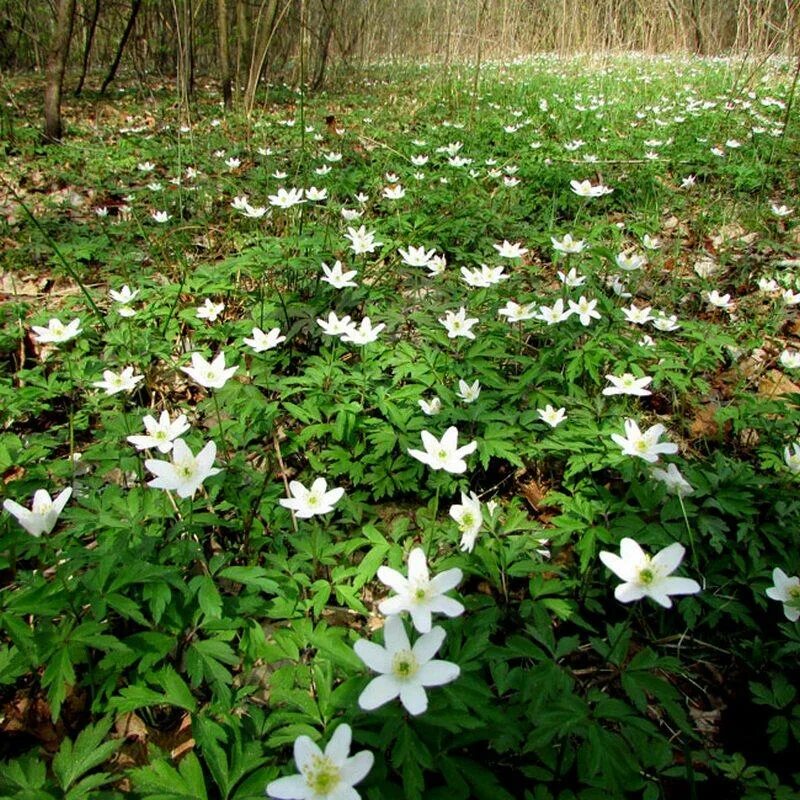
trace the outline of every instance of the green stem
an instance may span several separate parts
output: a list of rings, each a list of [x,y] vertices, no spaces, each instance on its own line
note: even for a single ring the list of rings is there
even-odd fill
[[[225,461],[230,462],[230,454],[231,450],[228,443],[224,427],[222,421],[221,414],[216,392],[212,392],[212,396],[217,419],[220,431],[220,435],[225,452]]]
[[[696,571],[698,568],[698,564],[694,541],[693,533],[689,521],[682,494],[678,491],[677,495],[688,534],[692,558],[692,563]]]

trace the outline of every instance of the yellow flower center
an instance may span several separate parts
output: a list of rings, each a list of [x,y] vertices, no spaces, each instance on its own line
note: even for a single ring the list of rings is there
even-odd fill
[[[399,680],[406,680],[411,678],[419,670],[419,664],[413,653],[409,650],[396,652],[392,662],[392,672]]]
[[[326,796],[335,789],[341,780],[339,768],[325,756],[318,756],[313,759],[311,764],[306,770],[304,776],[308,785],[316,795]]]
[[[654,571],[648,567],[646,567],[640,570],[638,578],[638,582],[642,585],[647,586],[651,585],[654,581],[656,576]]]

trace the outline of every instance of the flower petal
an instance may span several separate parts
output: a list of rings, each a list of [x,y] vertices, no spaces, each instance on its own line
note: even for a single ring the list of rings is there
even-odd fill
[[[400,691],[400,700],[403,705],[410,714],[415,716],[423,713],[427,710],[428,704],[427,696],[422,686],[415,684],[404,684]]]
[[[446,634],[443,628],[436,627],[431,630],[420,637],[415,643],[412,649],[413,654],[421,665],[430,661],[440,648],[444,641]]]
[[[390,675],[379,675],[371,681],[362,692],[358,699],[358,703],[361,709],[369,711],[382,706],[396,697],[400,694],[400,686],[396,679]]]
[[[387,673],[391,672],[392,664],[392,656],[386,649],[377,644],[364,639],[360,639],[354,645],[354,651],[359,658],[364,662],[367,667],[374,671],[381,673]]]
[[[352,731],[349,725],[345,723],[338,726],[331,737],[325,749],[324,753],[334,764],[341,765],[348,758],[352,739]]]
[[[374,763],[374,756],[372,752],[365,750],[357,753],[352,757],[345,760],[340,767],[340,775],[343,782],[352,786],[363,780],[370,771]]]
[[[309,788],[305,778],[301,775],[292,775],[278,779],[269,783],[266,788],[266,793],[269,797],[276,798],[276,800],[303,800],[308,797]]]
[[[442,660],[432,660],[425,664],[421,665],[415,676],[416,680],[426,687],[443,685],[451,682],[459,677],[460,673],[460,666],[454,663]]]

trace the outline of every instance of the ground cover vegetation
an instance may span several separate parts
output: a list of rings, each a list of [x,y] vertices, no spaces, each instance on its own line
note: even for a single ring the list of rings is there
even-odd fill
[[[797,123],[792,62],[679,58],[541,58],[470,69],[376,65],[334,92],[310,95],[276,84],[251,116],[223,112],[216,92],[206,86],[187,115],[168,86],[123,83],[109,102],[69,101],[64,143],[42,148],[32,89],[17,79],[14,142],[5,142],[0,208],[3,261],[0,315],[0,731],[0,794],[10,798],[252,798],[528,798],[797,797],[798,705],[800,440]]]

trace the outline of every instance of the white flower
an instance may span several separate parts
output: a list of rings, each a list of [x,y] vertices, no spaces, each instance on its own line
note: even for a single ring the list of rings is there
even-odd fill
[[[582,252],[585,247],[585,240],[574,240],[571,234],[567,233],[560,240],[555,237],[551,237],[552,244],[555,250],[567,254],[576,254]]]
[[[552,405],[548,404],[544,409],[537,409],[537,413],[542,420],[553,428],[557,427],[566,417],[566,411],[565,406],[555,410]]]
[[[273,349],[286,340],[285,336],[280,335],[280,329],[276,327],[265,333],[259,327],[254,327],[251,334],[252,338],[243,338],[244,343],[258,353]]]
[[[592,185],[588,179],[580,182],[576,180],[571,180],[570,185],[573,192],[581,197],[594,198],[613,192],[613,189],[600,184]]]
[[[586,276],[581,276],[573,266],[566,275],[563,271],[558,271],[557,274],[562,283],[566,286],[571,287],[577,287],[583,285],[587,280]]]
[[[71,488],[67,487],[58,494],[55,499],[51,499],[50,494],[44,489],[37,490],[34,494],[31,509],[29,510],[11,499],[4,499],[3,504],[4,509],[15,517],[21,526],[31,535],[38,538],[43,534],[49,534],[54,528],[58,518],[70,497],[72,492]]]
[[[785,304],[790,306],[794,306],[800,304],[800,292],[796,293],[791,290],[787,288],[782,292],[781,296]]]
[[[305,198],[311,201],[322,201],[327,199],[328,194],[327,189],[312,186],[305,190]]]
[[[381,195],[386,199],[394,200],[401,199],[405,196],[405,190],[399,183],[394,185],[385,187]]]
[[[365,345],[370,343],[376,341],[381,331],[387,326],[383,323],[373,326],[369,316],[365,316],[358,326],[354,322],[340,338],[344,342],[359,345]]]
[[[647,258],[642,254],[634,252],[628,253],[621,252],[616,256],[615,261],[618,267],[625,271],[632,271],[640,269],[647,264]]]
[[[429,160],[429,156],[420,154],[422,155],[416,155],[411,157],[411,162],[414,166],[421,167],[427,164]]]
[[[509,188],[512,188],[516,186],[520,183],[520,179],[516,178],[517,177],[503,176],[503,185]]]
[[[234,170],[238,168],[241,164],[240,158],[234,157],[229,157],[224,162],[229,169]]]
[[[466,318],[466,309],[462,305],[457,312],[447,311],[445,317],[438,320],[447,330],[448,338],[464,337],[473,340],[476,338],[470,329],[480,320],[477,318]]]
[[[343,207],[340,211],[342,218],[346,221],[353,221],[363,216],[363,211],[354,209],[350,209]]]
[[[278,800],[359,800],[360,796],[353,787],[365,778],[373,766],[374,756],[370,751],[364,750],[349,758],[352,735],[351,727],[345,723],[337,727],[324,752],[307,736],[299,735],[294,743],[294,759],[300,774],[279,778],[270,782],[265,789],[267,795]]]
[[[340,162],[343,157],[341,153],[331,151],[323,154],[323,158],[329,162],[332,163]]]
[[[787,349],[781,352],[780,357],[780,363],[785,367],[791,369],[796,369],[800,368],[800,351]]]
[[[163,187],[162,183],[155,181],[157,182],[151,182],[147,184],[147,188],[151,191],[156,192],[162,191]],[[157,214],[164,214],[164,219],[157,219],[154,215],[154,219],[157,221],[163,222],[167,220],[166,212],[154,212]]]
[[[773,586],[766,589],[766,593],[769,598],[783,603],[784,614],[789,621],[796,622],[800,617],[800,579],[796,576],[789,576],[779,568],[774,568],[773,573]]]
[[[145,162],[141,162],[137,164],[137,169],[145,174],[151,172],[155,169],[155,164],[146,160]]]
[[[668,464],[666,471],[656,467],[652,471],[652,477],[666,486],[668,492],[682,497],[692,494],[694,491],[693,487],[686,480],[674,464]]]
[[[429,261],[426,266],[429,272],[429,277],[434,277],[443,273],[447,265],[446,258],[442,255],[434,255]]]
[[[104,218],[108,217],[109,212],[107,207],[103,206],[104,207],[98,207],[94,209],[94,213],[100,218]]]
[[[653,378],[646,376],[639,378],[630,373],[626,373],[619,377],[609,374],[605,376],[612,385],[603,389],[602,394],[608,396],[619,395],[623,394],[627,395],[644,396],[651,395],[651,391],[645,388],[652,382]]]
[[[329,312],[327,321],[320,318],[316,320],[317,324],[321,327],[324,334],[331,336],[342,336],[348,333],[353,326],[350,316],[347,315],[340,319],[334,311]]]
[[[763,277],[758,279],[757,284],[760,291],[766,293],[774,292],[779,290],[779,286],[776,280]]]
[[[221,351],[210,363],[199,353],[192,353],[192,367],[183,367],[180,369],[197,383],[206,388],[222,388],[230,377],[237,371],[238,366],[226,368],[224,352]]]
[[[789,446],[787,446],[784,451],[784,459],[788,469],[795,474],[800,474],[800,443],[796,442]]]
[[[644,334],[638,341],[639,346],[650,348],[655,346],[655,342],[653,338],[648,334]]]
[[[676,330],[680,328],[680,326],[677,322],[677,315],[667,315],[662,311],[657,311],[655,316],[652,320],[653,326],[658,330],[667,332]]]
[[[577,315],[582,325],[586,326],[590,325],[592,319],[599,319],[602,317],[596,309],[597,299],[588,300],[582,295],[577,303],[568,299],[570,313]]]
[[[138,295],[139,290],[132,291],[127,284],[122,287],[121,291],[109,290],[109,294],[114,301],[123,305],[127,305]]]
[[[623,283],[618,275],[606,276],[605,281],[606,285],[610,287],[614,293],[616,295],[622,298],[629,298],[633,295],[627,291],[624,283]]]
[[[680,543],[674,543],[663,549],[651,557],[644,552],[637,542],[629,538],[622,538],[620,545],[620,555],[601,550],[599,556],[604,565],[625,582],[615,587],[615,598],[625,604],[649,596],[662,607],[669,608],[673,605],[669,595],[695,594],[701,590],[700,584],[691,579],[670,576],[678,566],[686,551]]]
[[[555,302],[552,307],[544,306],[540,306],[540,312],[536,317],[550,325],[557,324],[567,319],[571,315],[570,311],[564,309],[564,304],[563,300],[559,298]]]
[[[473,552],[477,535],[482,525],[482,513],[480,501],[474,491],[467,495],[461,491],[461,504],[452,504],[449,510],[449,514],[456,522],[462,536],[460,544],[460,550],[468,552]]]
[[[730,298],[730,294],[720,295],[717,290],[709,291],[706,296],[709,303],[714,306],[722,309],[729,310],[733,308],[733,304]]]
[[[446,592],[456,587],[463,577],[460,568],[449,569],[431,579],[422,548],[414,548],[408,555],[408,578],[388,566],[381,566],[377,572],[378,579],[397,593],[379,603],[379,611],[387,616],[409,612],[414,628],[421,633],[428,633],[431,629],[433,613],[441,613],[449,617],[455,617],[464,613],[464,607],[458,600],[445,596]]]
[[[493,244],[493,246],[498,252],[499,256],[506,258],[520,258],[528,252],[527,248],[522,247],[520,243],[511,243],[505,240],[500,244]]]
[[[259,219],[266,215],[268,211],[267,207],[259,206],[253,206],[248,203],[246,203],[242,211],[245,216],[251,219]]]
[[[156,449],[162,453],[166,453],[173,449],[173,441],[191,429],[185,414],[181,414],[172,422],[168,412],[163,409],[157,422],[152,415],[146,415],[143,420],[147,435],[132,435],[127,437],[127,441],[134,445],[137,450]]]
[[[196,314],[197,318],[204,319],[210,322],[216,321],[220,314],[221,314],[225,307],[224,303],[215,303],[208,298],[206,298],[202,306],[196,308]]]
[[[458,430],[456,426],[450,426],[440,440],[424,429],[421,433],[422,443],[425,450],[408,449],[408,454],[426,464],[434,470],[444,470],[453,474],[460,474],[466,471],[467,466],[464,457],[474,452],[477,447],[477,442],[473,441],[459,448],[458,443]]]
[[[612,440],[622,448],[623,454],[641,458],[649,463],[657,463],[660,454],[676,454],[679,447],[674,443],[657,441],[665,431],[665,427],[658,423],[642,433],[634,419],[627,418],[624,424],[625,436],[618,434],[611,434]]]
[[[692,174],[682,179],[681,184],[681,188],[690,188],[694,186],[696,181],[696,176]]]
[[[407,251],[400,247],[398,250],[403,262],[409,266],[422,267],[427,267],[434,256],[435,250],[433,249],[426,251],[424,246],[417,247],[409,246]]]
[[[324,275],[321,280],[328,283],[335,288],[340,289],[347,287],[355,287],[358,285],[352,280],[357,274],[357,270],[351,270],[344,273],[343,266],[339,260],[336,260],[332,268],[327,266],[323,261],[321,265]]]
[[[173,217],[165,211],[155,211],[150,214],[152,218],[155,222],[163,224],[167,222]]]
[[[110,370],[103,370],[103,380],[93,382],[92,385],[96,388],[103,389],[107,395],[113,395],[125,391],[129,392],[133,390],[138,383],[144,379],[144,375],[134,375],[134,367],[130,366],[125,368],[118,374]]]
[[[362,224],[357,230],[348,226],[348,231],[345,235],[351,242],[351,248],[354,254],[372,253],[376,249],[384,243],[375,240],[375,233],[367,230]]]
[[[178,438],[174,442],[171,462],[154,459],[147,459],[144,466],[157,477],[147,482],[150,487],[176,491],[180,498],[193,497],[206,478],[218,474],[221,470],[212,466],[216,456],[216,444],[210,440],[195,457],[183,439]]]
[[[343,496],[345,491],[341,486],[327,491],[327,482],[325,478],[320,477],[313,482],[310,490],[298,481],[291,481],[289,487],[292,497],[279,500],[280,505],[293,511],[297,517],[303,519],[318,515],[326,514],[333,511],[335,505]]]
[[[59,320],[55,318],[51,318],[48,323],[47,327],[35,326],[31,326],[36,335],[37,341],[43,344],[48,343],[63,343],[77,336],[82,332],[80,319],[76,318],[69,322],[66,326]]]
[[[268,198],[270,205],[284,209],[287,209],[304,202],[302,189],[293,187],[287,191],[284,187],[280,187],[275,195],[269,195]]]
[[[630,308],[621,308],[627,322],[639,325],[644,324],[652,320],[653,318],[651,314],[652,307],[648,306],[641,308],[632,303]]]
[[[661,241],[656,237],[652,237],[648,234],[644,234],[642,241],[644,247],[649,250],[656,250],[660,249],[661,245]]]
[[[475,380],[471,385],[466,383],[463,379],[459,379],[459,385],[458,396],[467,404],[474,402],[478,399],[481,391],[481,387],[479,381]]]
[[[771,204],[771,210],[774,215],[779,218],[788,216],[793,213],[793,209],[789,208],[785,205]]]
[[[441,412],[442,406],[441,399],[437,396],[433,396],[429,402],[426,398],[421,398],[417,401],[424,414],[428,416],[434,416]]]
[[[442,660],[432,660],[444,641],[445,631],[438,626],[419,637],[412,649],[401,618],[397,615],[388,617],[384,626],[384,647],[363,639],[356,642],[354,649],[359,658],[371,669],[380,674],[369,683],[358,698],[359,706],[365,710],[373,710],[398,697],[409,714],[418,715],[427,710],[428,700],[424,688],[446,684],[456,679],[461,672],[458,665]]]
[[[513,301],[508,301],[505,307],[498,311],[498,315],[507,317],[508,323],[521,322],[536,317],[536,312],[533,304],[520,305]]]
[[[502,266],[491,268],[484,264],[479,268],[469,269],[463,266],[460,271],[463,279],[467,285],[476,288],[486,288],[509,278],[510,277],[504,274],[504,268]]]

